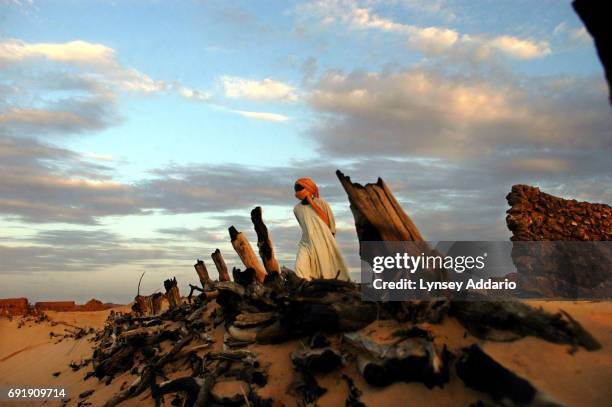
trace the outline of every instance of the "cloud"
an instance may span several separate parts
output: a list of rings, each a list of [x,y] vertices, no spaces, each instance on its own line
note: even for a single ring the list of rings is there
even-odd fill
[[[1,40],[0,45],[0,71],[6,75],[5,84],[0,82],[0,88],[5,91],[0,99],[0,129],[5,135],[36,137],[48,135],[73,135],[102,130],[121,123],[122,118],[117,112],[117,101],[122,94],[139,94],[152,95],[164,92],[176,92],[185,99],[206,103],[215,108],[257,120],[276,122],[286,122],[290,117],[276,113],[233,109],[213,100],[213,92],[189,88],[179,83],[169,84],[165,81],[155,80],[134,68],[122,66],[117,59],[115,50],[104,45],[79,40],[62,43],[29,43],[18,40]],[[294,102],[298,100],[296,89],[291,85],[268,78],[259,81],[227,76],[222,76],[220,80],[226,97],[232,99],[244,99],[258,101],[273,101]],[[42,72],[18,69],[47,60],[51,65],[43,65]],[[76,69],[67,70],[61,68],[66,65]],[[38,101],[34,107],[32,100]],[[61,94],[61,98],[53,97]]]
[[[125,68],[111,73],[107,77],[111,85],[117,87],[117,89],[126,92],[130,92],[152,94],[163,92],[170,89],[169,85],[162,81],[158,81],[154,80],[147,75],[133,68]]]
[[[123,66],[118,62],[115,51],[109,47],[79,40],[62,43],[31,43],[10,39],[0,41],[0,71],[3,77],[0,85],[7,90],[0,95],[0,131],[11,136],[37,137],[53,134],[64,136],[102,130],[120,123],[122,119],[117,112],[117,99],[124,94],[157,94],[171,89],[164,81],[157,81],[133,68]]]
[[[229,107],[216,101],[213,92],[187,88],[183,87],[180,91],[181,96],[187,99],[205,103],[211,107],[218,110],[240,115],[240,116],[257,120],[281,123],[291,120],[288,116],[276,113],[255,111],[236,110]]]
[[[592,45],[592,38],[589,34],[584,26],[576,27],[578,28],[570,27],[567,22],[561,22],[554,28],[553,32],[553,36],[558,38],[563,41],[568,41],[582,45],[587,44]]]
[[[290,118],[284,115],[275,113],[263,112],[246,111],[238,110],[233,110],[234,113],[241,115],[241,116],[258,120],[277,122],[287,122]]]
[[[43,61],[48,61],[63,65],[76,66],[84,71],[82,73],[76,72],[65,73],[50,71],[50,74],[63,75],[59,83],[79,83],[83,84],[89,82],[88,89],[101,91],[105,89],[109,92],[111,87],[121,91],[131,92],[154,93],[160,92],[168,89],[166,82],[154,80],[147,75],[133,68],[122,66],[118,61],[115,50],[105,45],[78,40],[62,43],[30,43],[14,39],[0,40],[0,68],[6,69],[12,65]],[[49,80],[47,72],[45,79]]]
[[[310,56],[302,63],[300,69],[302,76],[302,82],[307,83],[314,79],[316,73],[318,69],[319,62],[316,57]]]
[[[96,224],[101,216],[139,214],[147,213],[142,208],[143,204],[135,193],[133,187],[111,180],[112,168],[97,162],[91,162],[85,157],[68,150],[47,145],[37,140],[20,137],[0,136],[0,171],[3,175],[0,179],[0,213],[16,217],[23,221],[36,223],[55,222],[90,224]]]
[[[160,208],[170,213],[192,213],[201,212],[208,213],[221,212],[234,209],[253,207],[258,203],[265,204],[274,204],[283,200],[288,201],[287,196],[291,197],[292,180],[283,180],[281,176],[275,177],[270,177],[271,172],[267,169],[234,165],[199,165],[180,166],[176,165],[157,169],[152,174],[155,178],[138,183],[137,187],[140,195],[150,207]]]
[[[502,36],[494,37],[487,41],[486,39],[481,46],[497,49],[508,55],[517,59],[529,59],[538,58],[550,54],[551,50],[547,42],[545,41],[537,42],[521,39],[511,36],[504,35]]]
[[[280,101],[293,102],[299,100],[295,88],[285,83],[268,78],[259,81],[229,76],[222,76],[220,79],[226,97],[231,98],[241,98],[258,101]]]
[[[53,133],[65,135],[100,130],[116,124],[121,120],[114,111],[115,103],[114,98],[105,95],[85,98],[66,99],[50,103],[44,108],[14,108],[0,113],[0,129],[7,134],[17,135],[22,134],[48,134]]]
[[[459,35],[457,31],[451,29],[434,27],[419,28],[410,26],[408,43],[413,47],[428,53],[435,53],[433,54],[444,52],[456,44],[459,40]]]
[[[12,39],[0,41],[0,61],[6,62],[21,61],[32,59],[46,59],[57,62],[70,63],[88,65],[96,67],[116,67],[117,63],[115,57],[115,53],[113,49],[101,44],[96,44],[78,40],[64,43],[28,43],[23,41]]]
[[[585,43],[590,43],[592,42],[592,38],[588,33],[585,27],[581,27],[572,31],[571,32],[570,34],[572,38],[582,42]]]
[[[98,269],[105,269],[112,266],[136,264],[173,258],[173,249],[165,250],[155,244],[144,247],[132,244],[117,234],[101,230],[59,229],[37,232],[32,238],[24,240],[20,246],[6,246],[0,245],[0,256],[3,260],[0,264],[0,274],[34,273],[54,271],[71,272],[92,272]]]
[[[483,59],[489,59],[497,52],[511,58],[520,59],[529,59],[540,58],[550,54],[551,50],[547,41],[535,41],[507,35],[499,36],[463,34],[452,28],[432,26],[425,27],[416,25],[400,23],[388,18],[382,17],[377,14],[370,7],[361,7],[355,0],[339,0],[337,1],[320,1],[298,6],[296,12],[300,16],[313,16],[319,19],[325,25],[339,22],[355,30],[372,30],[403,35],[407,37],[407,43],[410,47],[415,48],[426,54],[434,55],[443,53],[462,54],[470,53],[472,58]]]
[[[180,95],[184,97],[185,98],[194,100],[199,101],[207,102],[211,100],[212,96],[212,92],[203,91],[195,89],[186,88],[182,88],[180,91]]]
[[[329,72],[321,78],[308,98],[309,105],[321,114],[317,124],[310,133],[320,145],[320,151],[325,155],[349,157],[361,157],[373,155],[439,157],[456,160],[487,156],[503,151],[510,152],[549,148],[564,150],[582,149],[595,151],[610,149],[609,134],[611,119],[604,103],[605,97],[603,84],[593,78],[521,79],[528,87],[507,79],[497,78],[453,76],[415,69],[392,73],[381,73],[357,71],[347,74]],[[578,139],[575,134],[589,134]]]

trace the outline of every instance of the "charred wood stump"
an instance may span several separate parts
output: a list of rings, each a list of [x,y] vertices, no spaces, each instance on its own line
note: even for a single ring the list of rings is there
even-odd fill
[[[269,232],[262,218],[262,209],[258,206],[251,211],[251,218],[257,235],[258,241],[257,245],[261,259],[268,274],[279,273],[280,271],[279,265],[275,257],[274,250]]]
[[[337,169],[336,174],[348,196],[350,207],[354,217],[356,230],[360,244],[360,256],[363,261],[372,264],[371,254],[363,247],[363,242],[411,242],[404,244],[393,243],[387,245],[389,252],[396,252],[400,249],[413,256],[426,255],[432,255],[437,254],[427,243],[414,223],[402,208],[385,182],[380,177],[375,184],[369,183],[365,185],[352,182],[350,178]],[[428,278],[436,280],[445,280],[445,270],[426,270]]]
[[[169,279],[164,281],[164,287],[166,291],[166,296],[169,303],[170,309],[178,308],[181,304],[181,300],[176,278],[174,277],[173,279]]]
[[[255,270],[256,277],[259,282],[263,282],[267,274],[266,271],[257,258],[250,243],[244,234],[240,232],[232,225],[229,230],[232,245],[246,267]]]
[[[241,270],[235,267],[232,270],[233,281],[238,284],[246,287],[256,281],[256,271],[252,268],[248,268],[244,270]]]
[[[153,314],[153,307],[150,296],[137,295],[134,300],[135,301],[131,309],[138,315],[143,316],[149,316]]]
[[[404,211],[386,184],[380,177],[375,184],[367,184],[363,186],[354,182],[337,169],[336,174],[347,194],[354,217],[358,236],[360,241],[420,241],[424,240],[419,230],[410,218]]]
[[[132,308],[136,315],[141,316],[150,316],[157,315],[161,312],[162,308],[162,303],[165,297],[165,295],[161,293],[154,293],[153,295],[147,296],[138,295],[135,297],[135,301]]]
[[[217,269],[219,277],[219,282],[230,281],[230,277],[227,266],[221,253],[219,249],[217,249],[210,255]]]
[[[211,282],[207,269],[203,260],[198,259],[194,267],[198,276],[200,282],[203,289],[206,289],[210,283]]]

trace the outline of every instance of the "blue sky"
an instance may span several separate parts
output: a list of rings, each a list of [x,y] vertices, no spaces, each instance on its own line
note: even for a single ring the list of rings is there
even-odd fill
[[[127,301],[141,272],[146,270],[145,289],[156,290],[162,279],[175,274],[184,286],[196,279],[191,264],[221,246],[232,265],[239,265],[227,241],[227,227],[234,223],[254,238],[247,217],[252,206],[262,205],[283,263],[291,267],[300,232],[291,212],[293,179],[304,175],[315,178],[335,210],[340,226],[338,239],[351,265],[356,266],[356,237],[346,199],[333,173],[337,167],[364,183],[383,176],[430,240],[475,239],[506,240],[504,198],[513,183],[532,183],[553,194],[610,203],[610,114],[603,75],[590,38],[567,1],[438,1],[403,0],[273,2],[181,1],[52,1],[0,0],[0,168],[5,175],[0,182],[0,271],[14,283],[0,287],[0,297],[26,295],[33,299],[90,298]],[[61,284],[66,278],[75,283],[67,287]]]

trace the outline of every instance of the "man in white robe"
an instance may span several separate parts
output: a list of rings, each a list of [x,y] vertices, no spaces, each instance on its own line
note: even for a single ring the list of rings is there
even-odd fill
[[[294,213],[302,231],[302,236],[299,244],[295,267],[296,274],[305,279],[313,279],[317,278],[349,280],[348,270],[335,239],[335,221],[333,213],[328,203],[319,196],[318,187],[310,178],[301,178],[295,182],[296,197],[302,201],[294,207]]]

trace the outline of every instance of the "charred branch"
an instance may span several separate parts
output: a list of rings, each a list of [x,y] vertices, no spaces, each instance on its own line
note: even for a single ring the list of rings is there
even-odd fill
[[[199,258],[194,266],[200,282],[203,289],[206,289],[209,285],[211,281],[205,264],[202,259],[201,261]]]
[[[262,208],[258,206],[251,211],[251,217],[258,239],[257,245],[261,259],[268,274],[278,273],[280,272],[280,268],[274,254],[274,250],[269,232],[262,218]]]
[[[211,254],[211,258],[212,258],[218,272],[219,277],[219,281],[223,282],[231,280],[229,275],[227,266],[221,253],[219,249],[217,249]]]

